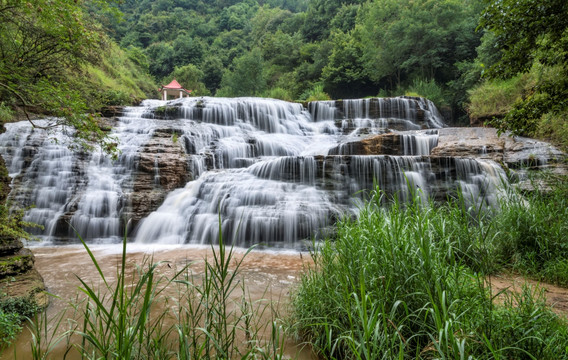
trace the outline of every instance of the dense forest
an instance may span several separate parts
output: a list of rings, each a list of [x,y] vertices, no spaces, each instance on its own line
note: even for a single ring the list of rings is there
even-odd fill
[[[156,97],[158,85],[169,83],[173,77],[196,95],[233,96],[261,96],[297,101],[375,96],[418,95],[427,97],[436,103],[450,123],[462,124],[490,122],[501,130],[512,130],[519,134],[549,138],[566,147],[568,135],[566,122],[568,15],[568,6],[564,0],[489,1],[485,0],[216,0],[135,0],[113,1],[38,0],[31,3],[21,0],[0,0],[0,63],[0,119],[9,119],[15,106],[26,108],[35,105],[47,113],[72,119],[71,125],[89,130],[91,139],[96,131],[81,114],[95,111],[102,106],[126,104],[145,97]]]
[[[157,1],[126,1],[117,6],[124,15],[120,18],[101,20],[113,38],[124,48],[139,54],[138,63],[144,64],[158,82],[167,83],[173,76],[200,95],[237,96],[264,96],[292,100],[306,100],[327,98],[352,98],[381,95],[385,96],[411,92],[428,96],[440,106],[452,106],[459,110],[466,99],[466,90],[472,86],[471,74],[484,31],[475,31],[484,5],[482,1],[408,1],[317,0],[311,1],[195,1],[161,0]]]

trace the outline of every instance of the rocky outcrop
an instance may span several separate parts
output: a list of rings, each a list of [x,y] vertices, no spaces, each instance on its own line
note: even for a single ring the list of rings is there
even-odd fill
[[[178,135],[182,132],[172,128],[164,128],[154,132],[152,137],[140,153],[138,165],[133,182],[133,191],[130,196],[131,212],[126,217],[130,219],[133,225],[158,207],[162,203],[168,192],[176,188],[184,187],[187,182],[192,180],[192,175],[188,165],[188,157],[183,148]]]
[[[38,308],[45,308],[49,303],[49,296],[46,290],[43,279],[39,273],[33,268],[28,271],[12,276],[0,280],[0,292],[11,298],[17,298],[28,299],[34,301]]]
[[[0,278],[5,278],[9,276],[14,276],[19,274],[24,273],[32,269],[35,261],[34,255],[29,249],[25,248],[20,248],[17,252],[10,254],[6,256],[0,257]]]
[[[101,116],[105,117],[106,118],[113,118],[122,116],[124,112],[124,107],[122,106],[105,106],[100,110]]]
[[[490,159],[505,165],[510,168],[531,167],[562,163],[565,159],[565,154],[550,144],[542,141],[526,138],[516,136],[512,137],[505,134],[499,136],[496,129],[475,127],[477,128],[445,128],[439,130],[439,135],[438,144],[432,151],[433,156],[473,157]]]
[[[10,179],[4,160],[2,156],[0,156],[0,204],[3,204],[6,200],[9,194],[11,189],[10,187],[10,183],[11,179]]]
[[[42,308],[47,306],[49,300],[45,291],[45,287],[42,276],[34,269],[35,259],[33,253],[28,249],[23,247],[22,242],[8,231],[2,231],[0,234],[0,293],[13,298],[21,298],[32,299],[38,307]],[[0,155],[0,204],[4,205],[10,188],[10,179],[2,157]]]
[[[506,166],[511,169],[537,167],[544,167],[563,163],[566,159],[566,155],[557,148],[546,142],[517,136],[512,137],[505,134],[499,136],[496,129],[479,127],[469,128],[444,128],[436,130],[438,136],[437,143],[431,150],[430,155],[434,157],[449,157],[490,159]],[[361,139],[346,142],[330,150],[328,155],[409,155],[405,149],[405,136],[416,136],[417,132],[393,132],[379,135],[374,135]]]

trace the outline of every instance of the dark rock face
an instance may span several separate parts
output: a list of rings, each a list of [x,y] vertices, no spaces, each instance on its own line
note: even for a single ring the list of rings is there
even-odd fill
[[[163,128],[154,132],[152,137],[139,154],[139,160],[137,170],[133,177],[133,191],[130,195],[131,212],[126,214],[127,218],[131,219],[132,225],[136,225],[140,220],[154,210],[162,203],[168,192],[174,189],[183,187],[188,182],[192,180],[192,175],[188,165],[188,157],[183,148],[179,136],[181,131],[170,128]]]
[[[11,190],[10,185],[11,179],[9,176],[3,157],[0,154],[0,204],[3,204],[6,200]]]
[[[17,253],[23,248],[23,244],[22,243],[19,239],[15,239],[4,237],[5,238],[0,238],[0,257],[9,256]]]
[[[106,118],[113,118],[122,116],[124,111],[124,107],[122,106],[106,106],[101,109],[101,116],[105,117]]]
[[[30,250],[25,248],[23,248],[14,253],[0,258],[0,278],[4,278],[24,273],[32,269],[34,264],[35,260],[34,256]]]
[[[329,150],[328,154],[331,155],[404,155],[404,150],[402,146],[401,135],[393,133],[389,133],[368,137],[361,140],[347,142]]]

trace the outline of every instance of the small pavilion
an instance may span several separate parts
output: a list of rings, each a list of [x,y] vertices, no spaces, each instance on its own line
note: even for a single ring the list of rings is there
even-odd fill
[[[191,90],[188,90],[184,88],[174,79],[167,85],[162,85],[160,89],[159,90],[162,95],[162,99],[164,100],[168,100],[168,95],[170,96],[182,98],[185,94],[188,98],[191,94]]]

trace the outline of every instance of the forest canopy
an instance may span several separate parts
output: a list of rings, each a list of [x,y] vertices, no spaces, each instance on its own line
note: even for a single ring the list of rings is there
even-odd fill
[[[192,77],[200,71],[199,84],[191,82],[197,95],[254,96],[276,95],[281,98],[305,101],[309,98],[346,98],[432,91],[443,105],[452,106],[459,111],[467,96],[463,78],[463,63],[475,61],[483,32],[476,31],[484,2],[480,0],[377,0],[373,1],[351,0],[259,0],[229,1],[175,0],[141,1],[126,0],[116,6],[125,15],[120,19],[108,19],[103,24],[113,38],[125,49],[134,49],[146,57],[151,75],[159,82],[168,83],[172,77]],[[183,76],[184,69],[192,74]]]

